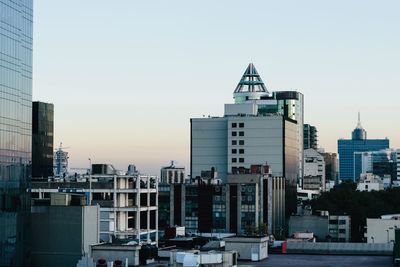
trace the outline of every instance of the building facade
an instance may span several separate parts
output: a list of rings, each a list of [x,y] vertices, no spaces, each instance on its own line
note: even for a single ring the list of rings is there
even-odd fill
[[[389,147],[389,139],[367,139],[367,133],[361,125],[360,118],[358,124],[356,128],[352,134],[352,139],[342,139],[338,140],[339,166],[339,180],[348,180],[356,182],[360,178],[355,176],[355,168],[354,153],[359,152],[376,151],[390,148]]]
[[[54,105],[52,104],[41,102],[33,102],[32,105],[32,179],[41,178],[45,178],[53,176],[53,164],[54,142]]]
[[[385,215],[380,218],[367,218],[367,223],[365,236],[367,243],[389,243],[394,242],[395,238],[395,230],[400,228],[400,214],[395,214],[393,215]]]
[[[286,177],[287,215],[296,211],[296,186],[298,181],[303,175],[303,94],[293,91],[268,92],[253,64],[250,63],[234,92],[234,104],[225,104],[225,110],[224,117],[191,118],[191,178],[201,177],[201,172],[215,167],[222,182],[226,182],[228,174],[248,174],[251,165],[260,165],[266,164],[270,165],[273,171],[272,176]]]
[[[304,127],[304,150],[312,148],[312,149],[317,150],[318,148],[318,132],[316,127],[309,124],[305,124]]]
[[[160,183],[167,183],[171,184],[176,183],[184,183],[185,181],[185,168],[183,167],[176,167],[174,161],[171,161],[171,165],[167,166],[161,168],[160,181]]]
[[[0,135],[0,266],[29,266],[29,246],[28,233],[30,205],[29,196],[26,192],[31,174],[30,162],[31,158],[31,144],[32,128],[31,124],[32,110],[32,25],[33,5],[32,0],[0,0]]]
[[[391,180],[397,180],[397,154],[395,150],[389,149],[384,149],[386,150],[363,152],[354,152],[354,175],[358,180],[361,174],[371,173],[382,178],[386,177],[390,177]]]
[[[64,182],[63,180],[46,182],[38,181],[32,182],[32,186],[31,193],[33,202],[39,202],[41,205],[50,199],[50,193],[55,193],[59,192],[68,193],[76,193],[87,195],[88,201],[91,205],[100,205],[100,233],[99,240],[105,242],[112,242],[115,238],[123,240],[128,239],[132,239],[138,243],[149,240],[154,243],[158,243],[158,177],[154,176],[136,175],[132,176],[119,173],[107,164],[92,164],[92,175],[84,175],[77,181],[72,181]]]
[[[315,150],[316,149],[306,149],[304,152],[305,163],[304,164],[304,174],[302,186],[303,190],[316,190],[321,192],[325,191],[326,181],[325,168],[325,164],[324,157]]]

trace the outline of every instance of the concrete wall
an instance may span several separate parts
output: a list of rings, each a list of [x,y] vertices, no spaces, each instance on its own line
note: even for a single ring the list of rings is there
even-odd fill
[[[194,178],[201,175],[201,171],[211,170],[212,166],[216,168],[220,179],[225,181],[226,177],[227,163],[227,122],[226,118],[203,118],[198,119],[191,119],[191,177]]]
[[[368,244],[369,243],[388,243],[395,239],[395,237],[394,232],[396,228],[400,228],[400,220],[382,219],[367,219],[367,231],[366,236]]]
[[[328,226],[329,221],[327,216],[291,216],[289,220],[289,237],[298,232],[309,232],[313,233],[317,237],[317,241],[325,241],[326,237],[329,233]]]
[[[96,264],[99,259],[103,259],[108,262],[112,262],[116,260],[120,260],[125,263],[127,258],[129,266],[139,266],[139,251],[140,247],[134,246],[99,245],[95,246],[92,246],[91,251],[92,257]]]
[[[261,238],[243,237],[236,237],[232,238],[228,238],[224,239],[225,243],[225,249],[228,251],[238,251],[238,260],[252,260],[252,254],[257,254],[257,258],[256,261],[260,261],[264,259],[268,258],[268,238],[266,237]]]
[[[47,207],[32,207],[32,223],[31,227],[32,243],[32,267],[55,266],[76,266],[77,262],[82,258],[84,252],[89,253],[89,243],[98,243],[98,227],[94,226],[98,223],[98,218],[99,210],[98,206],[51,206]]]

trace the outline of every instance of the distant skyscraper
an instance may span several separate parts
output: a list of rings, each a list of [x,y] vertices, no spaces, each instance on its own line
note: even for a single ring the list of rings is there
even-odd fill
[[[304,127],[304,150],[312,148],[312,149],[317,150],[318,148],[318,143],[317,134],[318,132],[316,127],[308,124],[305,124]]]
[[[201,176],[201,172],[215,167],[222,182],[226,182],[228,174],[244,174],[249,172],[251,165],[267,164],[271,166],[273,175],[286,177],[286,195],[290,200],[286,204],[289,215],[296,206],[296,186],[298,179],[302,177],[303,155],[303,94],[293,91],[269,92],[253,64],[249,64],[234,92],[235,104],[225,104],[225,117],[199,118],[191,119],[191,179]]]
[[[27,189],[31,173],[30,167],[31,155],[31,139],[32,131],[31,127],[32,107],[32,21],[33,5],[32,0],[0,0],[0,266],[29,266],[29,242],[27,229],[29,225],[30,201]]]
[[[359,152],[376,151],[389,148],[389,139],[367,139],[367,133],[361,125],[360,116],[359,117],[358,124],[352,133],[352,139],[342,139],[338,140],[339,166],[339,178],[342,180],[349,180],[356,181],[360,177],[356,177],[354,171],[357,166],[355,166],[354,155],[355,152]]]
[[[54,127],[54,106],[55,105],[41,102],[33,102],[32,123],[32,178],[46,178],[53,175],[53,157],[54,147],[53,143]]]

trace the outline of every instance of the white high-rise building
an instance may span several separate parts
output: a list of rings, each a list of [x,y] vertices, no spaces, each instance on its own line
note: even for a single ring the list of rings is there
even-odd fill
[[[191,118],[191,178],[200,177],[202,171],[210,170],[214,166],[220,179],[225,183],[228,174],[245,174],[249,173],[251,166],[269,164],[272,169],[272,175],[285,177],[287,184],[287,191],[295,194],[297,182],[303,175],[303,94],[293,91],[269,92],[252,63],[247,68],[234,92],[235,104],[225,104],[225,113],[223,117]]]
[[[396,152],[396,157],[397,173],[397,180],[400,180],[400,149],[397,149]]]
[[[311,148],[304,151],[304,176],[302,184],[302,188],[305,190],[316,190],[321,192],[326,190],[326,186],[325,182],[326,178],[325,169],[325,164],[324,157],[315,150]]]

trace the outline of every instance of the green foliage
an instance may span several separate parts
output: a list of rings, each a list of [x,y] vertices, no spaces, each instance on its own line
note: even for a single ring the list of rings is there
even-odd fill
[[[400,213],[400,188],[394,188],[383,191],[361,192],[355,190],[357,185],[351,182],[347,182],[339,185],[329,192],[324,193],[318,198],[311,201],[311,204],[313,211],[322,210],[327,210],[332,215],[340,215],[345,214],[351,216],[351,237],[353,242],[363,242],[364,230],[366,224],[366,218],[379,218],[380,216],[385,214]]]

